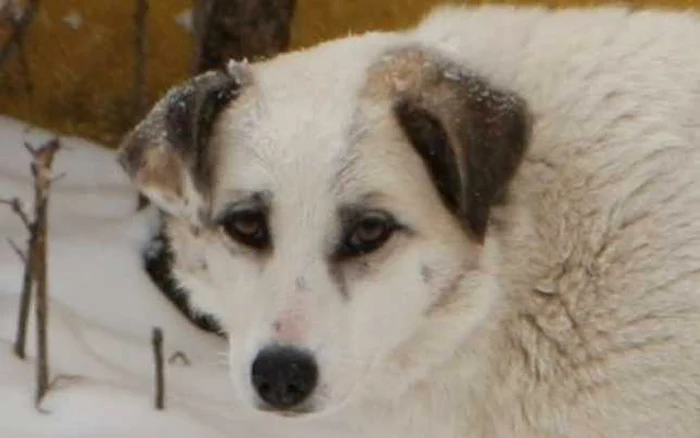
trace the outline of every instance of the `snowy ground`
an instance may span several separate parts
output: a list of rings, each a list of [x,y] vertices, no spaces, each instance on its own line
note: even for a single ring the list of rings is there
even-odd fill
[[[55,183],[50,208],[49,271],[51,296],[49,343],[51,376],[67,375],[76,377],[59,381],[42,405],[49,412],[41,415],[33,407],[33,360],[20,361],[11,352],[19,290],[21,285],[22,264],[4,239],[10,238],[23,245],[26,234],[19,220],[4,206],[0,206],[0,438],[44,437],[171,437],[256,437],[237,416],[231,404],[232,395],[227,384],[224,342],[193,327],[160,295],[141,270],[138,251],[151,219],[148,214],[135,214],[135,196],[117,165],[112,152],[98,148],[82,140],[66,138],[62,142],[70,148],[59,153],[54,167],[57,173],[66,172],[66,176]],[[38,145],[48,134],[26,129],[22,124],[0,116],[0,198],[19,197],[31,202],[31,180],[29,176],[29,156],[21,145],[25,141]],[[160,412],[153,410],[153,365],[150,336],[153,325],[164,328],[166,357],[178,350],[184,352],[192,365],[169,365],[167,369],[167,410]],[[33,358],[33,339],[30,335],[28,352]]]

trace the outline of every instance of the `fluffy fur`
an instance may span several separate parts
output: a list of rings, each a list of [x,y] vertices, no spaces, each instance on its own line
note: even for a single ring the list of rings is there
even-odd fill
[[[353,36],[249,66],[235,65],[229,72],[237,94],[215,118],[208,143],[186,153],[161,138],[168,122],[159,108],[124,143],[125,168],[160,207],[170,212],[166,226],[175,258],[174,271],[197,306],[217,316],[229,335],[232,382],[242,405],[276,436],[378,437],[695,437],[700,429],[700,191],[700,54],[700,18],[693,13],[633,12],[618,8],[552,11],[501,7],[439,9],[410,31]],[[250,383],[250,365],[258,351],[273,341],[311,350],[319,362],[320,384],[304,411],[289,418],[257,410],[258,402]],[[377,251],[353,260],[334,260],[345,207],[386,209],[407,226]],[[255,251],[225,236],[218,221],[231,205],[252,193],[266,206],[272,241],[269,251]],[[163,187],[163,171],[172,165],[186,182],[204,171],[209,183]],[[398,96],[409,97],[432,115],[429,123],[414,122],[421,112],[396,114]],[[488,215],[485,230],[478,229],[477,209]],[[203,157],[208,169],[197,168],[196,157]],[[443,161],[434,161],[435,151],[447,152]],[[472,93],[458,84],[478,84]],[[455,170],[446,180],[442,168]]]

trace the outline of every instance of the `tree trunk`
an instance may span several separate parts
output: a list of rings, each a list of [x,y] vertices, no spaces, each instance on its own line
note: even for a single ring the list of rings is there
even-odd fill
[[[252,61],[272,56],[287,49],[290,39],[290,27],[295,7],[296,0],[198,0],[194,21],[197,40],[196,71],[201,72],[221,67],[230,59],[241,61],[245,59]]]

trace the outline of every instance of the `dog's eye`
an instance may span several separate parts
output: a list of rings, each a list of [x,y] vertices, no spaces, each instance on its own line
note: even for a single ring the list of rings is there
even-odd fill
[[[256,248],[266,248],[269,244],[269,233],[264,212],[251,210],[231,213],[221,220],[220,224],[226,233],[232,238],[246,245]]]
[[[343,254],[349,256],[366,254],[375,251],[380,247],[389,239],[396,229],[396,224],[387,214],[374,212],[367,214],[360,218],[350,227],[343,244]]]

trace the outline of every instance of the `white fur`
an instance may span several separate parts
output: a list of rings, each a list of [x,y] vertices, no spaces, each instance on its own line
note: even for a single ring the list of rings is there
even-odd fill
[[[441,8],[412,31],[350,37],[252,65],[252,83],[223,114],[214,141],[223,151],[213,207],[215,213],[244,190],[264,190],[273,195],[270,223],[275,252],[266,259],[250,254],[215,230],[193,237],[174,218],[170,226],[175,243],[209,266],[199,271],[184,263],[176,271],[202,308],[220,315],[231,336],[231,375],[242,404],[277,436],[374,437],[691,437],[700,434],[700,189],[700,19],[692,13],[635,12],[614,8],[552,12],[539,9],[485,7],[473,9]],[[534,118],[533,134],[526,157],[513,183],[510,204],[497,210],[483,247],[471,241],[443,206],[422,164],[390,119],[387,107],[358,97],[369,68],[391,48],[413,44],[428,48],[524,98]],[[256,352],[276,337],[271,327],[277,318],[290,325],[285,340],[317,354],[322,378],[315,404],[318,412],[287,419],[255,411],[249,371]],[[342,297],[328,267],[327,254],[338,233],[336,207],[369,191],[383,194],[375,203],[408,223],[416,234],[398,236],[362,267],[358,264],[342,267],[350,297]],[[426,316],[444,289],[458,284],[452,303]],[[421,265],[434,268],[430,282],[421,277]],[[335,175],[348,159],[352,163],[339,181]]]

